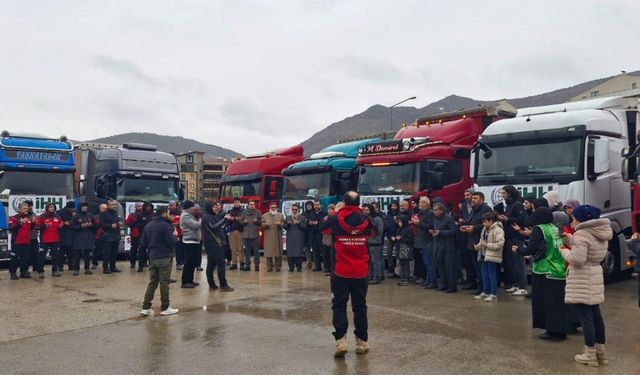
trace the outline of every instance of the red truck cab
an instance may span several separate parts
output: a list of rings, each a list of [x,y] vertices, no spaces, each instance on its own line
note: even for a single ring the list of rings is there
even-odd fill
[[[232,207],[234,198],[240,198],[244,207],[250,199],[256,201],[256,208],[263,212],[267,212],[270,204],[276,202],[279,208],[284,182],[282,171],[290,165],[304,159],[304,148],[300,145],[251,155],[232,162],[221,179],[220,200],[226,212]]]
[[[358,189],[363,203],[377,202],[382,210],[386,212],[391,202],[406,198],[415,199],[421,196],[440,197],[453,212],[458,212],[458,203],[462,198],[465,189],[472,187],[473,183],[469,173],[471,151],[484,129],[496,120],[515,116],[516,109],[505,100],[493,105],[479,107],[417,119],[414,124],[402,127],[392,140],[366,144],[359,151],[357,162],[359,173]]]

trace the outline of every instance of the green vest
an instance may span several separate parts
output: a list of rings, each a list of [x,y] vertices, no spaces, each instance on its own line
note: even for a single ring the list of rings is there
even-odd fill
[[[560,252],[560,247],[562,246],[562,242],[559,236],[559,229],[553,224],[541,224],[537,226],[542,230],[547,250],[545,257],[541,260],[532,264],[532,272],[539,274],[544,274],[551,279],[560,279],[562,280],[566,278],[566,263]]]

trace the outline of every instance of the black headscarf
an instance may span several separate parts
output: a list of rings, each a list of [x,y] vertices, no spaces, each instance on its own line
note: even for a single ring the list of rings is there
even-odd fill
[[[553,223],[553,215],[551,211],[548,207],[536,207],[535,211],[533,213],[533,224],[535,225],[544,224],[548,224]]]

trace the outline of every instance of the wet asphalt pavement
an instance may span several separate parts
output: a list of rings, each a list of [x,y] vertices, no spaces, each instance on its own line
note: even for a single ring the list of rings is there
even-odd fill
[[[180,309],[180,315],[139,318],[140,305],[148,279],[148,273],[136,273],[121,261],[122,273],[111,275],[73,276],[67,271],[59,278],[52,278],[10,281],[6,271],[0,271],[0,314],[3,323],[0,332],[0,373],[7,374],[306,374],[527,374],[640,374],[640,310],[637,306],[636,279],[608,285],[603,312],[606,323],[610,366],[593,370],[573,362],[573,355],[582,349],[582,335],[573,336],[561,343],[544,342],[536,338],[537,332],[531,329],[529,300],[504,295],[500,290],[498,303],[475,301],[469,293],[445,294],[412,286],[398,287],[389,279],[386,284],[370,286],[368,297],[371,353],[364,355],[355,355],[353,334],[349,334],[350,351],[345,359],[334,360],[328,276],[307,271],[300,273],[228,272],[230,283],[236,290],[230,293],[208,290],[203,272],[196,272],[201,286],[195,289],[180,289],[178,283],[171,286],[171,304]],[[158,315],[159,295],[157,291],[154,307]]]

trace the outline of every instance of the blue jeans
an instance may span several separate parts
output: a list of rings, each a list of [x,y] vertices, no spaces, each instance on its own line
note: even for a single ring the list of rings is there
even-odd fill
[[[426,248],[422,248],[421,251],[423,259],[424,264],[426,269],[426,275],[425,285],[437,285],[437,279],[434,260],[432,247],[428,247]]]
[[[481,267],[482,281],[483,293],[490,295],[496,295],[497,291],[497,264],[492,262],[482,261],[480,263]]]

